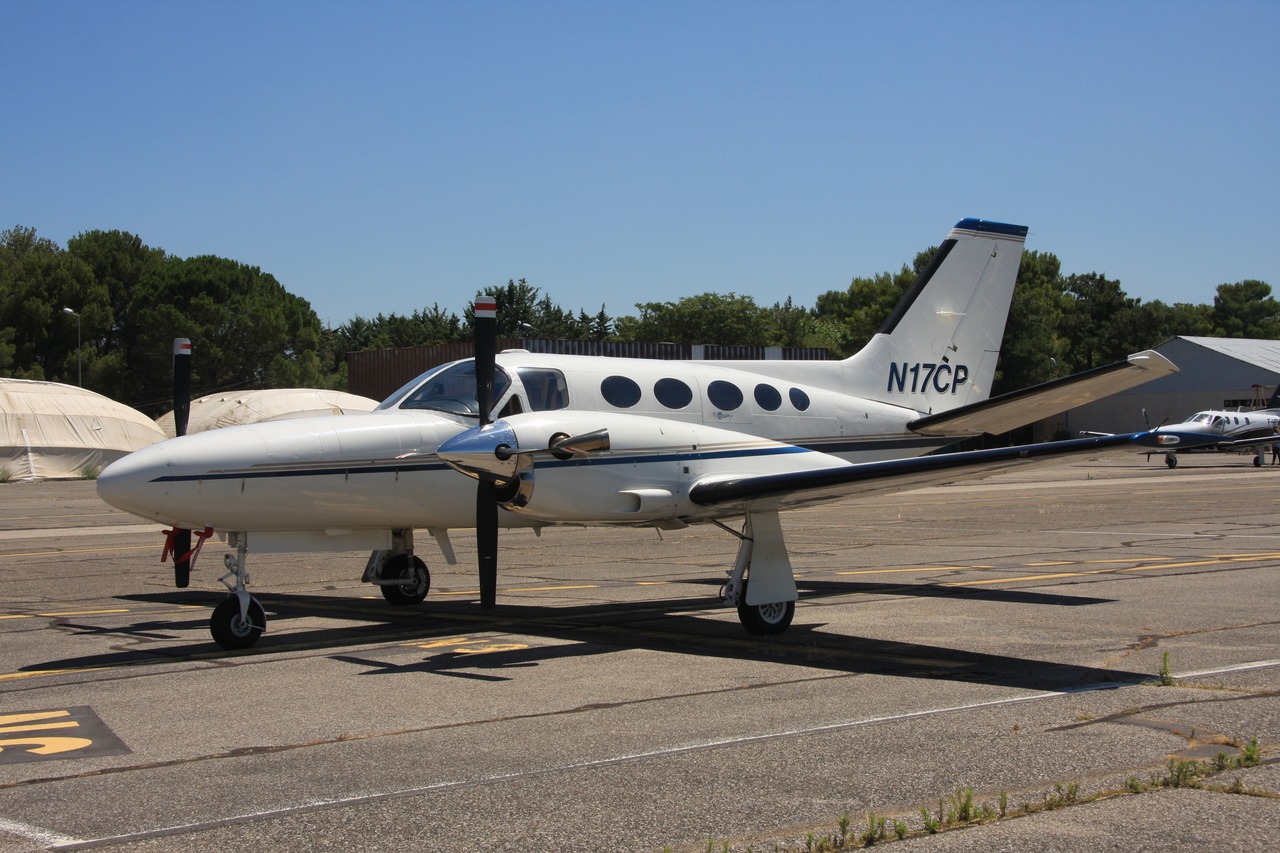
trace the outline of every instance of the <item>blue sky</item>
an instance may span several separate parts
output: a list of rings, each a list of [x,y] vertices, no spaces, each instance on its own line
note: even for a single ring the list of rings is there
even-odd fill
[[[1255,278],[1280,287],[1280,2],[690,2],[74,2],[9,0],[0,32],[0,69],[6,82],[0,139],[0,228],[24,225],[61,244],[83,230],[122,229],[176,256],[217,255],[261,267],[310,304],[327,324],[438,304],[459,314],[478,289],[523,277],[563,307],[629,315],[636,304],[709,292],[748,294],[764,306],[791,296],[802,306],[857,276],[898,269],[967,215],[1029,225],[1028,248],[1057,254],[1065,272],[1101,272],[1144,301],[1211,303],[1217,284]]]

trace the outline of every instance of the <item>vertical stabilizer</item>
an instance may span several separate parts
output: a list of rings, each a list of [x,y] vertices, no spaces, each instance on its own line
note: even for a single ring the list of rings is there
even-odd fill
[[[988,399],[990,392],[1028,227],[965,218],[955,225],[931,261],[878,332],[864,348],[844,362],[847,392],[931,414]]]

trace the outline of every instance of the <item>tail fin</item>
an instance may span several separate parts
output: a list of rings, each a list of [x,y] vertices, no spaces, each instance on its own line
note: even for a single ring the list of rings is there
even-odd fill
[[[843,363],[848,392],[932,414],[988,399],[1028,227],[965,218],[955,225],[931,261],[878,332],[864,348]]]

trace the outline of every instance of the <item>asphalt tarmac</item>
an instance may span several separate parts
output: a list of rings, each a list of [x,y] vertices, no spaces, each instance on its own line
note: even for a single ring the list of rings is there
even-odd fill
[[[222,593],[220,544],[205,546],[188,589],[173,589],[171,566],[160,563],[160,529],[106,507],[90,482],[0,484],[0,852],[57,849],[166,850],[673,851],[815,849],[827,839],[866,834],[869,818],[883,818],[891,850],[1274,850],[1280,823],[1280,468],[1253,469],[1247,456],[1185,457],[1175,471],[1135,453],[1105,459],[1034,465],[996,478],[784,513],[783,522],[802,595],[791,630],[779,637],[750,637],[715,597],[737,547],[724,530],[516,530],[502,536],[498,610],[477,609],[472,537],[455,533],[459,565],[445,565],[429,536],[418,541],[433,578],[425,604],[395,609],[359,580],[367,554],[250,555],[252,589],[268,612],[268,631],[253,650],[231,653],[212,644],[206,622]],[[925,818],[949,825],[928,835]]]

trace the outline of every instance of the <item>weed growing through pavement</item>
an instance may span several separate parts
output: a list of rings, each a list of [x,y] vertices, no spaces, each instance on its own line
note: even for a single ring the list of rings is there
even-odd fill
[[[941,827],[939,819],[933,817],[928,807],[922,806],[921,812],[924,828],[927,834],[934,834],[938,832]]]
[[[1256,736],[1239,748],[1241,753],[1235,757],[1221,751],[1212,759],[1202,761],[1171,758],[1162,771],[1152,772],[1146,782],[1135,776],[1126,777],[1123,788],[1082,796],[1078,782],[1059,782],[1037,802],[1024,802],[1016,811],[1010,812],[1008,791],[1001,791],[994,803],[976,800],[973,787],[958,787],[955,792],[939,800],[936,814],[927,806],[919,807],[920,823],[914,831],[903,819],[882,817],[867,812],[867,829],[862,832],[853,832],[849,813],[841,814],[834,834],[808,832],[803,849],[809,853],[837,853],[915,836],[935,834],[944,830],[1037,813],[1121,795],[1128,795],[1169,788],[1198,788],[1233,794],[1265,795],[1259,791],[1247,788],[1239,776],[1226,785],[1207,784],[1205,778],[1228,770],[1252,767],[1260,764],[1262,751]],[[717,853],[716,839],[708,838],[706,853]],[[729,853],[731,845],[726,839],[719,848],[722,853]],[[774,844],[774,851],[790,850],[790,846]],[[666,853],[672,849],[668,846],[661,849]]]
[[[1172,675],[1169,665],[1169,651],[1164,651],[1162,658],[1162,662],[1158,674],[1158,682],[1160,686],[1175,686],[1176,682]]]

